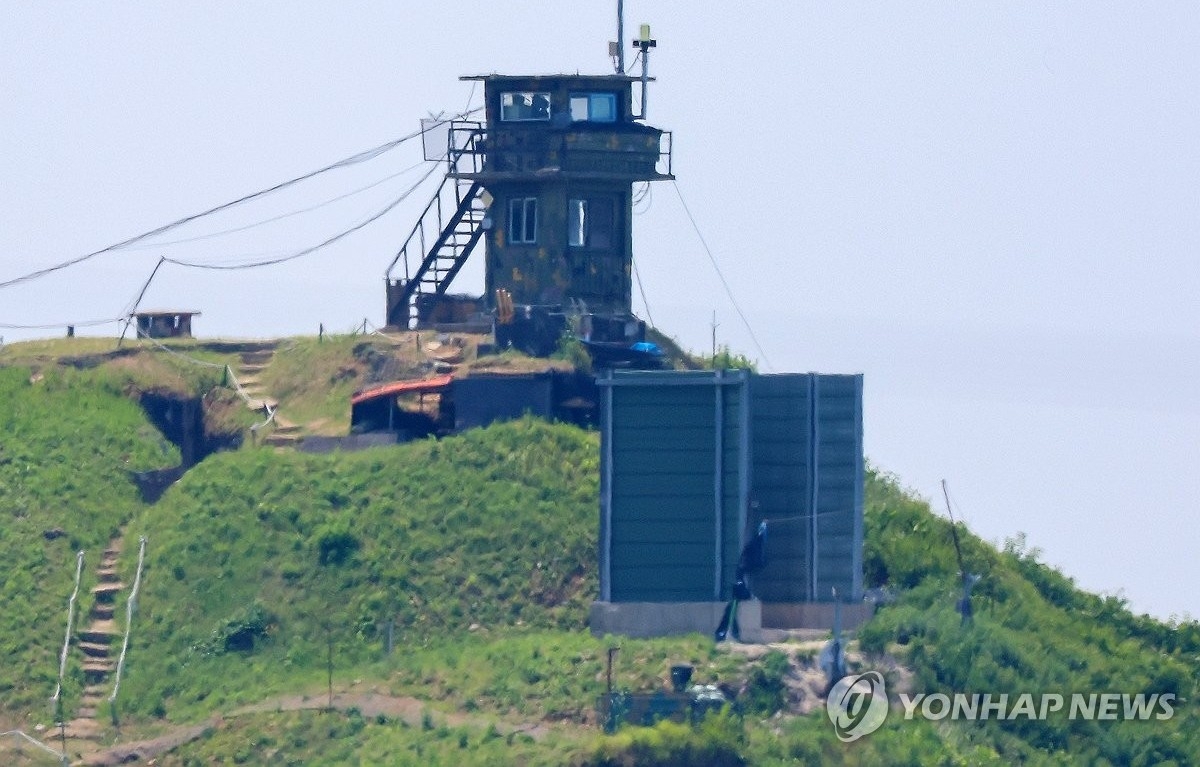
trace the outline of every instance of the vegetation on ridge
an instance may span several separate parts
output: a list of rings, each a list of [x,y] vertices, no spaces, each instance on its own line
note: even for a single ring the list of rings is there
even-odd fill
[[[4,563],[0,585],[0,663],[6,671],[0,677],[0,699],[6,712],[43,707],[55,688],[58,650],[63,640],[77,551],[86,551],[79,605],[83,615],[90,606],[95,567],[109,541],[142,506],[129,472],[167,467],[179,462],[179,453],[147,420],[136,404],[122,395],[120,380],[93,372],[52,368],[36,373],[27,368],[0,367],[0,542],[0,560]],[[72,658],[68,702],[77,698],[82,676],[77,659]]]
[[[1,587],[9,609],[0,621],[0,645],[9,673],[0,677],[0,718],[47,723],[75,550],[89,549],[89,582],[101,547],[117,532],[149,536],[148,563],[118,713],[126,738],[223,713],[229,717],[209,735],[159,759],[159,763],[371,763],[385,753],[396,763],[679,764],[698,759],[736,764],[1191,764],[1200,756],[1200,722],[1194,703],[1200,678],[1200,626],[1132,615],[1119,599],[1086,594],[1016,540],[997,548],[962,530],[967,569],[980,574],[974,623],[963,627],[954,608],[959,586],[948,522],[886,475],[867,472],[865,579],[894,597],[858,635],[861,667],[903,668],[887,677],[893,691],[1010,694],[1052,692],[1174,693],[1174,717],[1166,721],[1018,720],[977,722],[906,721],[896,708],[881,730],[849,746],[836,740],[822,709],[799,715],[797,676],[812,661],[810,649],[785,645],[791,664],[752,660],[699,636],[653,640],[597,640],[585,631],[586,608],[595,593],[598,437],[570,427],[523,420],[446,439],[325,457],[247,448],[205,459],[150,508],[139,502],[127,472],[172,465],[179,455],[127,397],[144,382],[110,361],[84,370],[38,362],[36,367],[0,367],[0,550],[7,560]],[[773,717],[768,703],[695,729],[668,724],[601,739],[595,730],[595,700],[604,688],[604,650],[619,641],[616,684],[636,691],[661,688],[670,662],[695,664],[698,680],[752,686],[742,700],[767,700],[783,681],[785,711]],[[235,713],[242,706],[304,696],[321,706],[332,649],[335,692],[421,700],[430,720],[364,715],[360,710]],[[83,682],[74,658],[67,688],[69,706]],[[126,544],[120,572],[130,577],[136,548]],[[542,740],[513,732],[534,725],[551,729]]]

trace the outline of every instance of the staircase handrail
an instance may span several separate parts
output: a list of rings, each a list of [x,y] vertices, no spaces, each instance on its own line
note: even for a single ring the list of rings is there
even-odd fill
[[[426,254],[425,225],[432,211],[436,212],[438,233],[443,229],[441,200],[448,183],[458,183],[454,177],[459,171],[459,163],[464,156],[471,156],[472,172],[477,172],[482,165],[485,130],[482,123],[476,121],[456,120],[451,122],[447,137],[447,151],[443,157],[447,162],[449,171],[426,206],[395,256],[386,269],[386,278],[391,280],[393,270],[402,258],[405,263],[404,283],[412,278],[407,253],[415,238],[420,240],[422,257]]]

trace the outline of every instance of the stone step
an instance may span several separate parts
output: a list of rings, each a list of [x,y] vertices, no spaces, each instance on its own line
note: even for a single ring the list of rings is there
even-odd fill
[[[79,631],[80,641],[99,644],[111,644],[121,633],[114,621],[108,620],[95,622],[86,629]]]
[[[82,667],[85,672],[102,672],[106,673],[115,668],[115,661],[107,657],[96,657],[88,656],[83,662]]]
[[[81,705],[77,711],[77,716],[83,719],[95,719],[97,712],[97,708],[93,706],[85,706]]]
[[[98,603],[94,604],[91,612],[91,616],[96,619],[103,620],[107,620],[112,619],[116,607],[114,603]]]
[[[295,446],[303,440],[301,436],[293,434],[287,434],[273,433],[264,438],[263,443],[265,445],[279,447],[288,447]]]
[[[102,734],[102,729],[99,723],[94,718],[78,718],[67,723],[65,730],[65,734],[68,739],[85,740],[95,741],[100,739]]]
[[[109,653],[109,643],[85,642],[79,644],[80,650],[87,656],[99,658],[107,658]]]
[[[243,362],[238,369],[245,374],[259,373],[269,367],[269,360],[261,362]]]
[[[279,405],[277,401],[271,398],[252,397],[247,403],[247,407],[252,410],[261,411],[268,407],[272,409],[276,408]]]
[[[108,558],[110,557],[115,558],[119,556],[121,552],[121,547],[118,545],[111,545],[103,551],[103,557]]]
[[[106,603],[114,601],[119,593],[124,589],[124,584],[119,582],[114,583],[101,583],[92,589],[92,593],[98,602]]]
[[[295,424],[282,424],[277,422],[276,428],[273,433],[284,435],[295,434],[302,431],[302,426]]]
[[[110,567],[97,569],[97,577],[99,582],[104,583],[108,583],[119,582],[120,576],[116,568]]]
[[[252,364],[265,364],[270,362],[274,355],[274,349],[266,349],[262,350],[256,350],[239,353],[240,365]]]
[[[92,684],[84,687],[82,697],[83,699],[95,697],[99,698],[103,698],[107,696],[109,689],[107,685],[97,684]]]

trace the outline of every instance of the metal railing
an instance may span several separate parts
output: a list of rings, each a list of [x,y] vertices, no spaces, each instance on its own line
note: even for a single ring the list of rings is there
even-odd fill
[[[486,139],[486,129],[482,123],[475,121],[452,121],[448,133],[447,159],[452,173],[482,173],[485,159]],[[470,162],[469,167],[462,167],[462,162]]]
[[[655,171],[660,174],[668,176],[672,176],[672,163],[673,135],[671,131],[662,131],[659,146],[659,156],[656,162]]]

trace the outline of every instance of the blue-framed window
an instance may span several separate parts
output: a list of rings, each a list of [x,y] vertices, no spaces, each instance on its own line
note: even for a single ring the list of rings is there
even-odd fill
[[[571,120],[579,122],[615,122],[617,118],[617,110],[616,93],[573,93],[570,97],[570,106]]]

